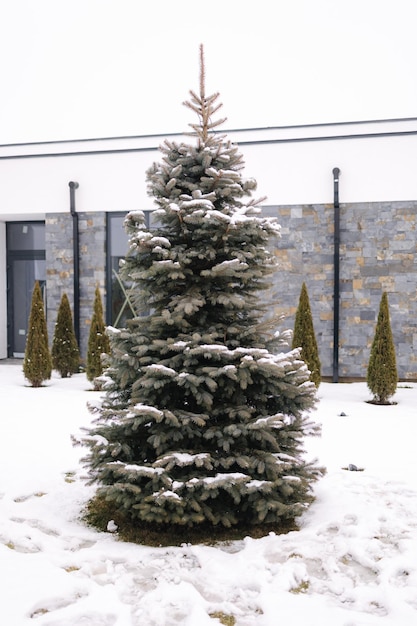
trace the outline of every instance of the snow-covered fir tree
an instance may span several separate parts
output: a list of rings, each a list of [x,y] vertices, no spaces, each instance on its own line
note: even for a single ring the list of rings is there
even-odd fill
[[[206,97],[202,49],[200,93],[190,92],[191,99],[184,104],[199,116],[189,143],[166,142],[161,146],[162,160],[151,167],[147,175],[149,194],[154,197],[157,228],[146,229],[143,212],[130,212],[125,221],[130,246],[120,274],[131,284],[130,299],[138,315],[123,329],[111,329],[111,355],[104,398],[94,410],[97,417],[80,441],[90,449],[85,459],[91,481],[99,484],[98,494],[134,524],[164,525],[253,526],[269,523],[273,528],[298,516],[312,500],[312,485],[323,470],[304,458],[303,437],[316,429],[306,415],[315,403],[315,387],[298,351],[280,352],[283,339],[265,315],[270,305],[264,300],[272,272],[276,270],[276,258],[269,245],[280,229],[272,218],[262,217],[259,203],[250,197],[257,183],[242,178],[243,161],[237,147],[213,130],[225,120],[212,120],[219,107],[217,94]]]

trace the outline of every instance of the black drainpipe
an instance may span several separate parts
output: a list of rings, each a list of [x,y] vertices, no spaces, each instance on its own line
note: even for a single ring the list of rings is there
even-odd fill
[[[340,248],[340,216],[339,193],[339,181],[340,169],[336,167],[333,169],[334,189],[334,298],[333,329],[333,374],[332,381],[336,384],[339,380],[339,312],[340,290],[340,256],[339,252]]]
[[[74,297],[73,301],[74,311],[74,330],[78,345],[80,345],[80,303],[79,258],[79,237],[78,216],[75,205],[75,191],[79,186],[78,182],[69,181],[70,195],[70,211],[73,222],[73,283]]]

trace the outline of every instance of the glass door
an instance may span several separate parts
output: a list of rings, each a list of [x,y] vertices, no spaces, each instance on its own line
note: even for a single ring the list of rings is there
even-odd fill
[[[19,222],[7,224],[7,250],[8,292],[7,311],[8,319],[8,355],[18,358],[24,357],[33,289],[36,281],[38,281],[44,294],[46,283],[45,238],[45,227],[43,222]]]
[[[23,357],[25,352],[26,340],[31,304],[33,290],[36,280],[39,281],[42,291],[44,291],[46,282],[46,264],[45,260],[37,259],[12,259],[9,266],[11,306],[12,314],[10,328],[10,352],[13,357]]]

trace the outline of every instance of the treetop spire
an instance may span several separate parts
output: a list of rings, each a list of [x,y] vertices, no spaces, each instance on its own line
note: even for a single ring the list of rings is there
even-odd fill
[[[194,91],[190,90],[191,99],[182,103],[197,114],[199,119],[199,124],[188,124],[193,130],[193,135],[196,134],[202,144],[206,144],[209,139],[209,133],[215,128],[225,122],[227,118],[222,118],[216,121],[212,121],[212,116],[222,107],[222,103],[215,103],[219,96],[218,92],[206,97],[205,92],[205,74],[204,47],[200,43],[200,93],[198,96]]]
[[[203,44],[200,44],[200,96],[204,101],[205,97],[205,72],[204,53],[204,49]]]

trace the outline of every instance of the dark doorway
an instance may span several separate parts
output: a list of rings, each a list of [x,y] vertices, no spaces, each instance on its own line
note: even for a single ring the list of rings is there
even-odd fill
[[[23,357],[25,351],[27,330],[33,289],[35,281],[39,281],[42,291],[45,292],[46,280],[45,239],[45,227],[44,222],[12,222],[7,224],[6,234],[7,246],[7,284],[8,348],[8,357]]]

